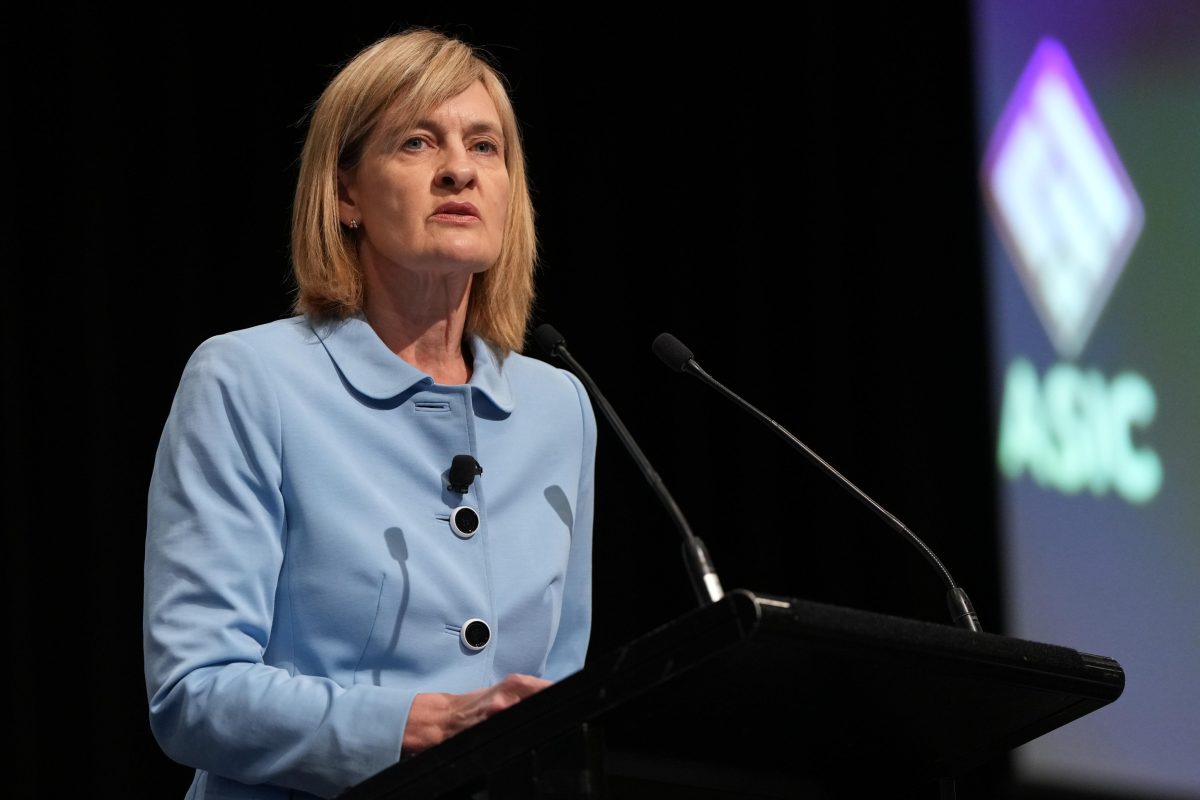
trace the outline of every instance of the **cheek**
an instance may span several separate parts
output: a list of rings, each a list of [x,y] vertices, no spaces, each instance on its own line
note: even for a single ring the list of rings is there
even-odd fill
[[[364,201],[392,212],[414,209],[420,201],[429,197],[428,186],[422,182],[422,178],[410,171],[396,169],[389,162],[378,165],[371,173],[372,179],[363,185]]]
[[[501,231],[505,228],[507,222],[510,204],[510,185],[507,179],[498,182],[494,196],[496,199],[494,204],[495,206],[492,213],[495,219],[499,221]]]

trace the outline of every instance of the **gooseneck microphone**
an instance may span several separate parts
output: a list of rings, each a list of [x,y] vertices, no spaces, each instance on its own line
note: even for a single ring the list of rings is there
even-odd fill
[[[542,324],[533,332],[534,339],[546,354],[562,360],[583,383],[662,502],[683,538],[684,556],[694,590],[701,604],[717,602],[725,595],[704,543],[691,530],[682,512],[662,481],[593,380],[567,350],[564,337],[549,324]]]
[[[954,624],[974,631],[982,631],[980,621],[966,592],[955,583],[950,573],[929,547],[898,519],[866,494],[784,428],[761,411],[720,383],[699,366],[690,350],[671,334],[662,332],[653,342],[652,347],[655,354],[673,370],[691,374],[715,389],[771,428],[807,457],[823,471],[866,504],[889,525],[911,542],[939,572],[947,586],[947,601]]]

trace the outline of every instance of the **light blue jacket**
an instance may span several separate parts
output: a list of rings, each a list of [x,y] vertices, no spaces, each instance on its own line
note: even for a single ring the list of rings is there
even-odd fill
[[[560,680],[584,665],[591,624],[591,558],[596,421],[585,390],[574,374],[515,352],[501,362],[481,339],[472,339],[474,370],[468,386],[440,385],[393,354],[362,318],[316,325],[300,316],[214,337],[199,346],[185,367],[159,446],[149,492],[145,564],[144,653],[151,728],[168,757],[198,769],[189,798],[274,798],[334,795],[396,762],[411,702],[418,691],[462,692],[489,685],[516,671]],[[463,495],[448,488],[448,470],[456,454],[472,454],[484,469]],[[474,617],[489,623],[492,639],[479,651],[459,640],[462,625]],[[449,513],[463,504],[479,511],[479,529],[466,539],[451,528]]]

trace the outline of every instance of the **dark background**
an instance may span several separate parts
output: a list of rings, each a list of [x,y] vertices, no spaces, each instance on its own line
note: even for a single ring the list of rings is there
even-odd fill
[[[286,315],[289,303],[288,225],[305,111],[341,63],[371,41],[413,23],[434,25],[489,49],[509,78],[525,135],[544,251],[536,323],[551,322],[595,379],[709,548],[724,585],[940,622],[948,621],[940,577],[912,546],[770,430],[691,377],[669,371],[649,349],[660,331],[678,335],[708,372],[768,414],[916,532],[971,594],[987,631],[1004,632],[996,542],[968,12],[965,4],[812,4],[787,10],[752,2],[697,7],[501,5],[409,14],[405,4],[344,3],[285,15],[247,8],[219,11],[198,4],[122,12],[107,6],[41,8],[5,29],[9,143],[10,306],[6,311],[4,558],[12,697],[10,786],[19,797],[114,788],[126,796],[182,797],[191,771],[163,757],[149,733],[141,661],[141,570],[147,486],[158,436],[186,357],[208,336]],[[601,421],[596,529],[594,654],[614,647],[694,607],[674,525],[608,425]],[[962,784],[962,796],[991,797],[1005,787],[1005,766],[997,763]]]

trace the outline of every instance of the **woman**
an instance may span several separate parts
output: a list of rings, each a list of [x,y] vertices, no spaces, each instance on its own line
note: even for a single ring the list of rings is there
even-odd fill
[[[197,769],[188,797],[330,797],[406,756],[420,752],[583,667],[590,630],[591,542],[596,422],[584,388],[571,373],[520,354],[531,309],[537,242],[518,126],[501,75],[471,46],[430,29],[411,29],[368,46],[338,73],[313,108],[294,201],[292,255],[298,290],[294,317],[210,338],[197,349],[185,368],[159,445],[149,495],[145,572],[144,649],[152,730],[167,756]]]

